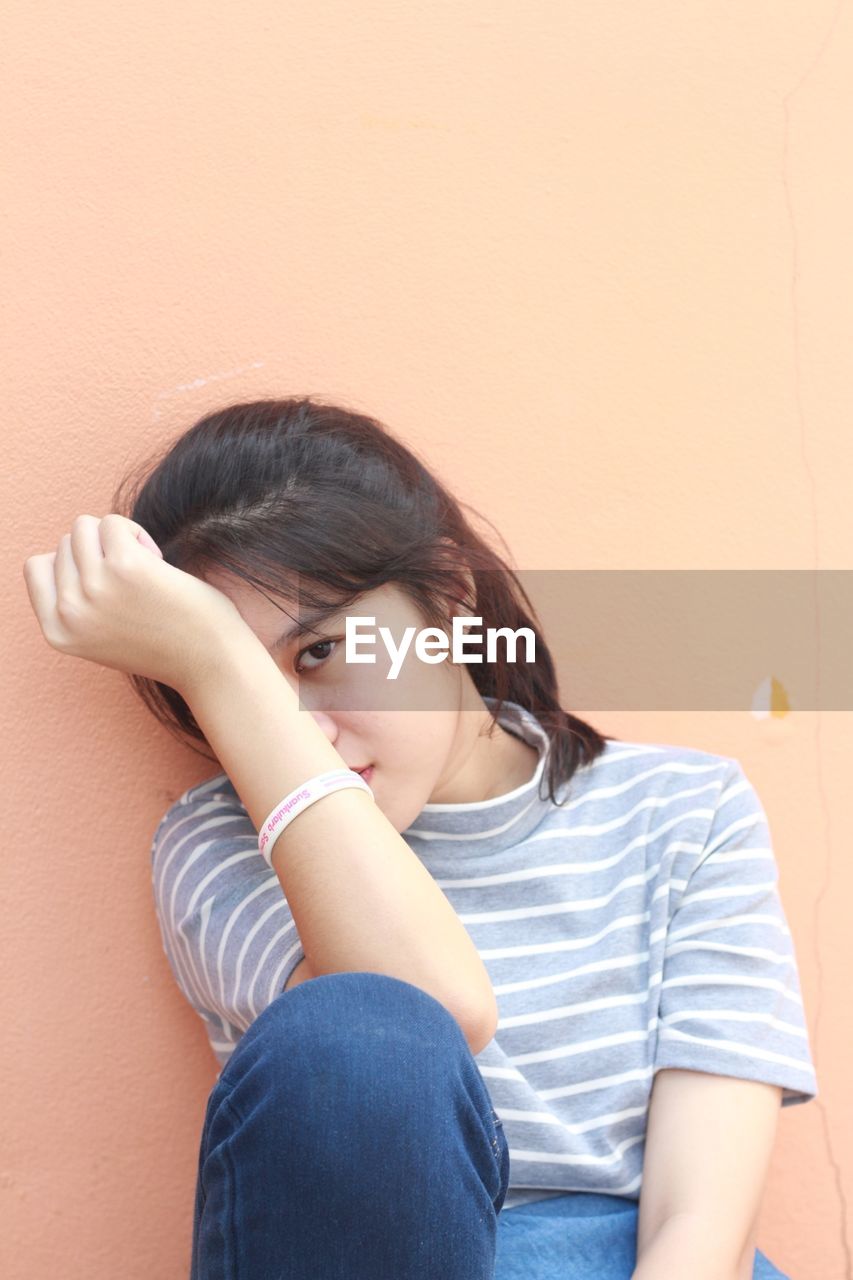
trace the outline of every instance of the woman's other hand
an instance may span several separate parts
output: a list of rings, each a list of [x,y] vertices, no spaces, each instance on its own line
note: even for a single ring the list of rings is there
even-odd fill
[[[100,518],[79,514],[54,551],[29,557],[24,563],[23,572],[31,604],[47,643],[54,649],[110,668],[155,679],[182,692],[219,640],[235,634],[252,634],[233,602],[217,588],[163,561],[162,553],[145,529],[130,519],[115,513]]]

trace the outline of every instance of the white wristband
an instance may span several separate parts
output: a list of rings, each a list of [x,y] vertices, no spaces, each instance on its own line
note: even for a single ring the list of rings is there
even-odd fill
[[[367,791],[373,799],[373,791],[359,773],[347,768],[341,768],[317,775],[293,791],[273,809],[260,828],[258,839],[258,850],[272,868],[271,855],[273,846],[285,827],[303,810],[320,798],[342,788],[357,787]]]

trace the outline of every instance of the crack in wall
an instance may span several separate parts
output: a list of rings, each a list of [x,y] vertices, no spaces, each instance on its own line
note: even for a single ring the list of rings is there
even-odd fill
[[[819,521],[815,476],[808,457],[806,418],[803,405],[801,348],[797,288],[799,276],[799,244],[789,178],[791,102],[822,59],[836,28],[843,6],[843,0],[837,0],[829,26],[812,60],[797,82],[782,98],[784,121],[782,179],[792,244],[791,297],[795,404],[803,463],[810,487],[814,557],[813,566],[816,571],[820,566]],[[815,642],[817,687],[815,726],[815,756],[824,838],[823,878],[813,904],[813,947],[818,979],[813,1032],[815,1069],[820,1083],[819,1038],[823,1004],[824,971],[820,949],[820,919],[822,903],[829,893],[832,877],[832,835],[830,809],[824,783],[821,742],[820,657],[821,626],[817,575],[815,572]],[[819,1113],[828,1163],[832,1171],[840,1208],[841,1250],[845,1261],[844,1280],[853,1280],[853,1253],[850,1242],[850,1214],[844,1191],[841,1164],[835,1153],[827,1109],[821,1098],[813,1099]]]

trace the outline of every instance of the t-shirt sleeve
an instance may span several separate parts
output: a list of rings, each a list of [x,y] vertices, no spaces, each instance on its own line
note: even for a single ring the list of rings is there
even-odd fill
[[[151,849],[152,888],[164,952],[180,990],[202,1019],[217,1061],[223,1068],[245,1030],[283,989],[292,972],[305,954],[279,879],[258,850],[256,832],[247,813],[235,795],[222,790],[221,777],[190,789],[165,813],[153,837]]]
[[[684,880],[672,884],[676,891],[684,885],[668,925],[662,974],[654,1070],[676,1067],[755,1080],[782,1086],[782,1106],[806,1102],[817,1096],[818,1086],[811,1054],[793,942],[780,896],[778,871],[767,817],[757,794],[737,760],[729,760],[704,847],[680,866],[692,867]]]

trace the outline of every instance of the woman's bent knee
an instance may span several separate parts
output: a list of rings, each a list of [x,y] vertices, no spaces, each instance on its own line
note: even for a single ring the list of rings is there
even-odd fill
[[[388,1152],[398,1149],[401,1137],[429,1130],[455,1130],[468,1150],[483,1153],[475,1159],[488,1178],[488,1161],[499,1162],[491,1100],[457,1021],[442,1004],[418,987],[386,975],[361,971],[319,976],[279,995],[247,1030],[215,1086],[229,1100],[229,1109],[247,1121],[253,1118],[264,1127],[269,1142],[291,1145],[297,1132],[323,1164],[323,1143],[340,1150],[342,1132]]]
[[[246,1071],[272,1065],[276,1056],[291,1064],[295,1059],[317,1062],[324,1057],[361,1059],[369,1049],[380,1055],[390,1051],[393,1057],[421,1052],[433,1055],[460,1052],[465,1056],[470,1054],[465,1037],[455,1018],[437,999],[414,985],[389,975],[349,971],[315,977],[288,991],[281,992],[247,1029],[220,1077],[225,1086],[233,1084]]]
[[[276,998],[245,1033],[210,1096],[202,1149],[201,1190],[232,1199],[236,1213],[249,1209],[253,1230],[234,1229],[238,1239],[258,1239],[257,1224],[291,1244],[304,1230],[307,1250],[321,1222],[334,1221],[348,1248],[367,1230],[379,1241],[398,1242],[403,1254],[425,1238],[441,1260],[440,1275],[491,1275],[496,1220],[508,1182],[508,1154],[504,1139],[500,1145],[490,1098],[459,1026],[443,1005],[418,988],[385,975],[349,972],[313,978]],[[478,1264],[453,1263],[473,1248]],[[410,1270],[401,1257],[397,1275]]]

